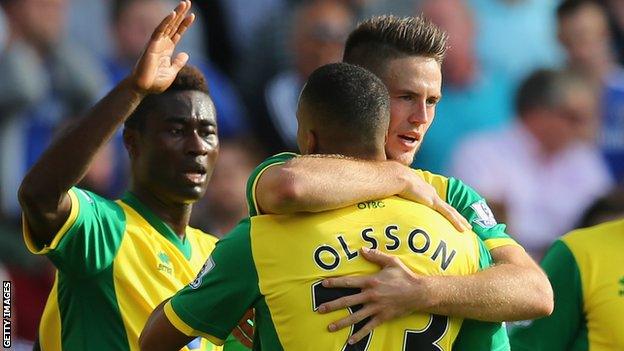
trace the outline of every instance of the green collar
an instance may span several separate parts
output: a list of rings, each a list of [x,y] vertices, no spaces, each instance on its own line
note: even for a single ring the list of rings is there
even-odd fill
[[[191,258],[191,246],[189,240],[185,237],[183,241],[165,222],[146,206],[133,194],[129,191],[126,191],[122,197],[122,201],[131,207],[140,215],[155,229],[182,252],[187,260]]]

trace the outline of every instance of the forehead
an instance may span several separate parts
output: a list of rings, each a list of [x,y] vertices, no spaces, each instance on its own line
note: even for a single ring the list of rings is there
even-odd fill
[[[442,78],[440,65],[435,59],[421,56],[413,57],[413,56],[390,60],[386,65],[385,71],[382,75],[382,80],[387,87],[391,94],[400,91],[410,91],[416,93],[430,95],[441,95],[441,90]]]
[[[192,119],[205,120],[209,122],[216,123],[216,113],[214,105],[210,97],[205,93],[198,91],[178,91],[176,92],[170,92],[159,96],[152,113],[153,119],[162,121],[172,117],[187,119]]]
[[[602,30],[607,27],[607,17],[604,11],[597,4],[589,3],[567,16],[560,19],[560,29],[564,34],[569,31],[576,30]]]

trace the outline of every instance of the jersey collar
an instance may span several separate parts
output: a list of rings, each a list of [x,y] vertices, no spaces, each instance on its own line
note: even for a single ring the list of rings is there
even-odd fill
[[[122,197],[122,201],[131,207],[141,216],[155,229],[182,252],[187,260],[191,258],[191,246],[186,234],[184,239],[182,239],[162,220],[151,210],[138,199],[134,194],[127,190]]]

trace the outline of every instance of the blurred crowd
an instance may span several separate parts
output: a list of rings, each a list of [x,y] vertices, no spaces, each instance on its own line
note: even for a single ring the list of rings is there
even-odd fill
[[[323,64],[340,61],[346,37],[360,19],[379,14],[412,15],[422,13],[449,33],[451,46],[443,66],[443,97],[437,109],[437,116],[412,166],[462,179],[487,198],[499,220],[508,224],[510,232],[537,261],[556,238],[576,227],[590,225],[624,215],[624,192],[618,187],[624,176],[624,0],[307,0],[207,0],[194,3],[198,21],[180,46],[191,55],[191,62],[206,75],[217,112],[221,153],[206,197],[195,207],[193,224],[220,237],[246,215],[245,182],[252,169],[268,155],[282,151],[296,151],[296,102],[303,83],[312,71]],[[38,321],[53,279],[53,267],[44,259],[28,254],[21,240],[20,215],[16,192],[23,176],[53,138],[130,71],[152,29],[173,5],[169,0],[0,0],[0,272],[6,270],[15,284],[16,336],[26,341],[35,339]],[[97,159],[80,185],[109,197],[119,196],[128,178],[127,158],[119,133]]]

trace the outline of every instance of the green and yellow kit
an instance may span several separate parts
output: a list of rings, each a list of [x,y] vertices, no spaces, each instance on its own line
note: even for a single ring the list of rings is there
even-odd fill
[[[360,323],[353,328],[331,333],[326,330],[329,323],[357,310],[359,306],[327,314],[320,314],[315,311],[320,304],[342,296],[357,293],[356,289],[327,289],[320,284],[323,278],[339,276],[371,274],[378,271],[379,267],[363,259],[357,251],[362,247],[374,248],[397,256],[416,273],[424,275],[460,275],[471,274],[489,265],[491,259],[487,250],[478,237],[472,233],[460,233],[440,214],[422,205],[394,197],[370,202],[367,206],[353,205],[342,209],[313,214],[281,215],[261,215],[244,220],[229,234],[219,242],[197,278],[168,302],[164,308],[166,315],[175,327],[187,335],[200,335],[220,345],[249,308],[255,308],[256,328],[255,350],[337,350],[434,350],[451,351],[462,322],[461,318],[422,314],[413,314],[382,324],[356,345],[345,345],[349,335],[364,325]]]
[[[554,243],[545,256],[541,264],[549,278],[554,292],[554,310],[551,316],[526,323],[522,323],[511,330],[512,350],[550,351],[565,350],[578,351],[582,350],[601,351],[624,350],[624,220],[618,220],[592,227],[573,231]]]
[[[496,221],[484,198],[471,188],[459,180],[420,170],[414,170],[418,175],[435,188],[439,196],[452,206],[471,223],[472,229],[485,244],[488,250],[508,245],[519,245],[505,232],[506,226]],[[454,348],[457,351],[504,351],[510,349],[509,341],[504,323],[495,323],[470,320],[465,320]],[[285,152],[270,157],[260,164],[251,175],[247,184],[247,198],[250,217],[260,214],[255,195],[256,186],[261,174],[270,167],[283,164],[299,155],[292,153]]]
[[[138,339],[146,321],[154,308],[192,280],[214,248],[217,238],[187,226],[186,237],[182,240],[158,217],[129,192],[119,201],[110,201],[90,192],[74,187],[68,193],[71,200],[71,211],[69,217],[50,243],[41,245],[32,238],[25,218],[23,226],[24,239],[30,251],[47,256],[57,268],[55,282],[46,304],[39,329],[39,345],[43,351],[71,350],[138,350]],[[183,350],[221,350],[206,340],[196,339]]]

